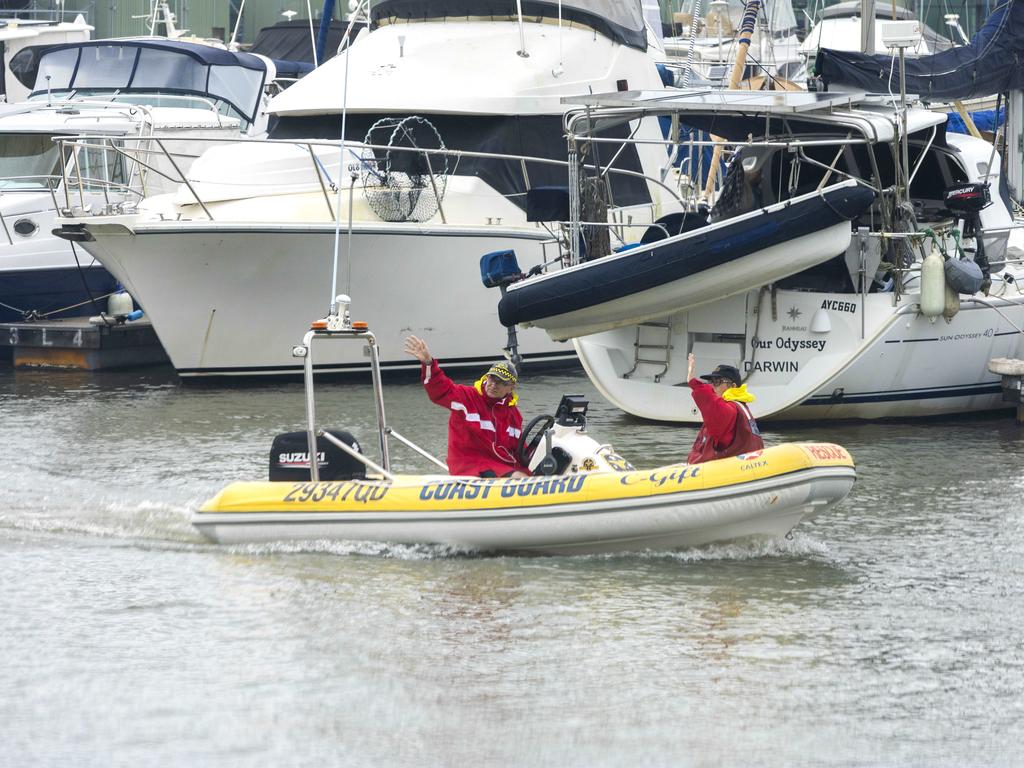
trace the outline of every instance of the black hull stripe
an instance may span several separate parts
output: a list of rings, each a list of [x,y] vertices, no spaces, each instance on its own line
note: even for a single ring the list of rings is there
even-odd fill
[[[979,385],[967,385],[927,390],[907,390],[885,391],[857,394],[845,394],[840,398],[835,399],[830,395],[813,397],[801,403],[801,406],[825,406],[870,403],[903,402],[915,400],[929,400],[945,398],[955,398],[999,394],[1001,390],[1001,383]]]
[[[217,236],[225,234],[296,235],[334,236],[335,228],[333,224],[314,224],[306,228],[268,228],[255,224],[250,227],[224,227],[159,229],[142,226],[131,231],[132,236],[155,236],[206,235]],[[373,228],[361,228],[353,227],[353,235],[377,235],[419,237],[495,238],[528,240],[540,242],[550,239],[550,235],[542,230],[535,234],[529,231],[482,227],[478,227],[470,231],[408,230]]]
[[[913,343],[922,342],[929,342],[940,341],[939,337],[934,337],[930,338],[910,339],[905,339],[885,340],[885,344]],[[1019,331],[1013,330],[1015,331],[1000,332],[995,333],[990,337],[1000,337],[1014,335],[1018,335]]]
[[[177,369],[177,373],[182,376],[254,375],[301,374],[305,367],[299,363],[294,365],[185,368]],[[522,356],[525,362],[578,364],[574,349],[569,349],[564,352],[535,353]],[[363,373],[369,371],[369,363],[324,363],[314,365],[314,371]],[[485,357],[444,358],[441,362],[445,368],[460,368],[483,365],[493,363],[497,355]],[[381,370],[402,371],[410,371],[419,370],[419,363],[415,361],[381,361]]]

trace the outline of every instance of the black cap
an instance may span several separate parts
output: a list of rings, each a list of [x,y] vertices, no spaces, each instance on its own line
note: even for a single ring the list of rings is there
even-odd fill
[[[713,372],[709,374],[702,375],[699,377],[703,379],[720,378],[730,380],[738,387],[741,382],[739,371],[736,367],[723,364],[719,364]]]

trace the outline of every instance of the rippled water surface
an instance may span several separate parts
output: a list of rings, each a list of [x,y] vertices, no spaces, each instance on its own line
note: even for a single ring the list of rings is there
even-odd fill
[[[0,681],[0,765],[719,766],[1021,766],[1024,740],[1024,431],[1009,415],[916,424],[768,427],[766,440],[827,439],[846,445],[858,461],[859,480],[847,501],[778,543],[612,557],[542,558],[482,557],[435,548],[315,543],[232,548],[207,543],[189,526],[189,511],[232,479],[263,479],[272,436],[303,426],[302,386],[277,383],[241,388],[182,387],[166,372],[89,375],[13,371],[0,368],[0,611],[3,621]],[[684,457],[695,433],[691,428],[638,423],[607,406],[582,374],[533,376],[522,389],[525,416],[552,410],[562,391],[591,395],[591,430],[641,467]],[[439,453],[444,451],[446,416],[410,381],[387,389],[389,418],[405,435]],[[366,387],[325,383],[318,409],[325,422],[372,440],[372,400]],[[397,447],[393,460],[399,470],[426,469],[421,460]]]

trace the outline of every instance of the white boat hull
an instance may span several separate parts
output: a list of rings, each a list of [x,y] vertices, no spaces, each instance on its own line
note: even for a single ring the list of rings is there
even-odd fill
[[[978,297],[997,306],[1000,313],[967,297],[952,320],[926,318],[916,313],[917,295],[904,296],[901,305],[894,307],[892,294],[868,294],[862,303],[859,296],[779,290],[775,295],[775,316],[773,320],[770,293],[739,296],[706,309],[664,317],[668,329],[642,328],[644,342],[659,332],[672,348],[668,365],[640,364],[632,374],[637,327],[620,329],[575,340],[583,367],[602,394],[620,409],[644,419],[699,424],[702,420],[686,384],[686,350],[693,349],[700,372],[722,363],[735,364],[743,373],[749,390],[757,397],[750,409],[759,420],[814,420],[908,418],[994,410],[1008,407],[1001,398],[999,377],[987,371],[988,360],[999,357],[1024,358],[1024,337],[1013,325],[1024,329],[1024,296]],[[824,313],[829,331],[820,333],[812,330],[816,313]],[[713,343],[701,340],[714,333],[729,335],[737,341]]]
[[[66,191],[62,180],[53,193],[4,187],[6,181],[0,178],[0,217],[5,222],[0,231],[0,301],[8,306],[0,308],[0,320],[22,321],[21,312],[37,312],[44,315],[63,310],[72,315],[90,315],[98,312],[90,298],[97,298],[100,309],[106,311],[105,294],[115,288],[114,281],[84,248],[59,238],[52,233],[60,213],[57,208],[68,204],[100,210],[112,201],[120,202],[131,195],[121,188],[103,191],[77,183],[71,167],[67,171],[72,189]],[[174,137],[178,168],[187,172],[193,158],[213,144],[206,138],[234,138],[238,136],[238,120],[224,120],[223,128],[201,123],[221,118],[205,109],[155,108],[146,113],[148,118],[162,121],[148,127],[141,117],[121,141],[123,151],[138,151],[158,172],[169,173],[174,170],[164,156],[154,151],[151,139],[134,139],[134,133],[149,128],[157,138]],[[56,136],[69,135],[71,119],[80,118],[74,125],[83,126],[82,119],[70,101],[69,115],[53,115],[40,106],[41,117],[22,111],[10,116],[0,115],[0,142],[7,133],[17,135],[24,120],[41,120]],[[158,173],[150,173],[144,185],[151,194],[159,193],[169,185]],[[139,193],[143,185],[134,174],[129,186]],[[32,229],[23,234],[14,227],[20,222],[31,224]],[[90,270],[88,290],[82,286],[86,276],[72,273]],[[115,112],[109,120],[124,122],[125,118]],[[95,117],[95,125],[103,126],[103,114]],[[98,157],[101,150],[91,149]]]
[[[86,225],[96,242],[82,243],[141,303],[177,372],[184,377],[254,376],[299,374],[303,365],[290,352],[314,319],[326,316],[332,295],[343,291],[353,296],[352,319],[368,322],[380,345],[384,370],[418,370],[419,363],[403,353],[402,340],[411,333],[428,338],[433,352],[447,369],[478,366],[499,356],[508,338],[497,318],[498,292],[481,286],[478,261],[485,252],[514,248],[524,266],[542,261],[543,229],[420,225],[354,226],[350,259],[347,232],[341,231],[338,291],[330,289],[336,230],[332,224],[238,224],[166,222],[127,226],[107,219]],[[522,335],[530,361],[568,363],[576,358],[570,344],[556,344],[535,330]],[[339,344],[318,358],[318,372],[368,372],[368,360],[360,352]]]

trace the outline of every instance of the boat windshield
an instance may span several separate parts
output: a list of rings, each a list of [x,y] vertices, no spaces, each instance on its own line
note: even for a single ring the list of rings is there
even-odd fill
[[[374,27],[388,23],[451,19],[466,19],[509,20],[517,18],[520,5],[525,20],[558,19],[560,14],[565,22],[586,25],[614,40],[641,49],[646,49],[646,29],[640,0],[543,0],[379,0],[371,8],[371,23]]]
[[[140,40],[136,41],[100,41],[25,49],[12,58],[11,69],[34,94],[99,93],[163,93],[203,97],[228,105],[236,115],[250,123],[256,119],[261,103],[267,71],[265,63],[258,57],[243,53],[233,53],[203,45],[174,41]]]
[[[51,136],[44,134],[0,134],[0,190],[34,191],[47,189],[60,175],[58,147],[53,141]]]
[[[744,0],[701,0],[701,12],[705,21],[705,33],[711,35],[733,35],[738,28],[743,17],[745,6]],[[760,17],[767,20],[770,31],[777,33],[791,31],[795,33],[797,26],[792,4],[786,0],[762,0]],[[683,20],[688,15],[691,19],[698,0],[671,0],[674,13],[683,14]]]

